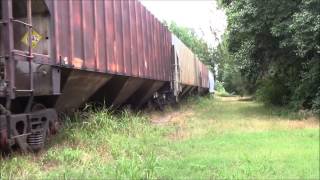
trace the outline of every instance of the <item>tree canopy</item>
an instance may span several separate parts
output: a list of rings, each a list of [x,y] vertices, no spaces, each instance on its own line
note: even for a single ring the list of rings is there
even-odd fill
[[[320,106],[320,8],[320,0],[293,0],[289,1],[275,0],[220,0],[219,3],[226,11],[228,18],[228,25],[223,42],[217,47],[224,50],[218,52],[217,61],[224,62],[220,71],[225,71],[223,76],[218,78],[224,80],[228,91],[244,91],[250,94],[255,93],[258,98],[267,103],[278,105],[289,105],[296,109],[312,109],[319,112]],[[223,58],[228,60],[221,60]]]
[[[175,22],[171,22],[168,26],[171,32],[172,32],[188,47],[196,54],[201,61],[213,67],[214,66],[214,62],[212,62],[213,50],[213,48],[209,47],[207,43],[203,39],[198,37],[194,30],[189,28],[177,25]]]

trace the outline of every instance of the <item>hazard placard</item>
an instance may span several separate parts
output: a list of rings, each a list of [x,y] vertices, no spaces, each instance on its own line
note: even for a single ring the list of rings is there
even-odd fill
[[[31,34],[32,40],[32,48],[36,48],[39,42],[41,41],[42,37],[39,33],[34,30],[32,30],[32,36]],[[29,46],[29,32],[26,32],[22,39],[21,38],[21,42],[22,42],[27,46]]]

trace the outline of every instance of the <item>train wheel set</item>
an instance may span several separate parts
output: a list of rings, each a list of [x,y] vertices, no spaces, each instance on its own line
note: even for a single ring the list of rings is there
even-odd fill
[[[58,131],[58,114],[64,112],[72,112],[88,102],[103,103],[114,108],[119,108],[129,105],[139,109],[147,104],[155,104],[161,109],[165,104],[178,103],[180,99],[192,94],[206,94],[213,85],[212,74],[193,52],[188,48],[175,36],[137,0],[105,0],[101,1],[73,0],[56,1],[48,0],[2,0],[0,4],[0,136],[0,151],[5,152],[18,148],[26,152],[35,152],[42,149],[47,139]]]

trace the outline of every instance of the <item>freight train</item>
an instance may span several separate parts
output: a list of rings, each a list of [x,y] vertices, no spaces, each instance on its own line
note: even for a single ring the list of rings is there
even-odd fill
[[[187,94],[194,93],[204,94],[208,91],[210,71],[199,59],[152,14],[137,0],[60,0],[1,0],[0,7],[0,138],[0,151],[6,151],[16,147],[24,151],[38,151],[43,147],[46,139],[57,131],[58,113],[67,111],[71,112],[87,102],[103,102],[115,108],[125,105],[131,105],[138,108],[149,102],[155,102],[159,104],[178,101]]]

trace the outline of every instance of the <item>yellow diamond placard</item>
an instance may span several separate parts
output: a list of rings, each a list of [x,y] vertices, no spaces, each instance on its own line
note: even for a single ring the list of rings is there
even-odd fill
[[[41,41],[42,37],[39,33],[34,30],[32,30],[32,48],[36,48],[39,42]],[[27,46],[29,46],[29,32],[26,32],[22,39],[21,38],[21,42],[22,42]]]

